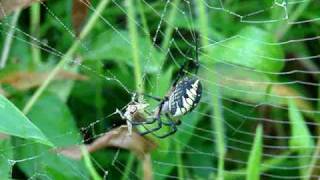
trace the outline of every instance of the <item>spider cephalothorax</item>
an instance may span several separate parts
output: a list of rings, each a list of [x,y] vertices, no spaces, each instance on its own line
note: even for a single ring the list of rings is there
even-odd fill
[[[162,138],[169,136],[177,131],[177,127],[180,123],[180,117],[192,111],[198,104],[201,98],[202,90],[202,86],[200,80],[195,76],[193,75],[197,73],[199,67],[198,52],[198,47],[196,43],[196,56],[195,60],[189,60],[184,63],[180,68],[176,77],[170,89],[165,97],[161,98],[148,95],[144,95],[146,96],[158,101],[159,101],[159,104],[153,112],[151,113],[144,109],[147,106],[143,106],[142,107],[143,103],[137,103],[134,99],[131,104],[128,105],[124,114],[119,111],[117,111],[121,116],[124,119],[131,125],[135,126],[140,125],[144,126],[147,130],[139,134],[143,135],[151,133],[157,137]],[[162,135],[158,135],[153,133],[161,128],[163,126],[167,126],[171,127],[171,131],[167,133]],[[143,125],[148,124],[152,124],[157,122],[157,126],[151,129],[148,129]],[[163,121],[160,116],[166,116],[167,121]],[[194,74],[192,74],[190,72],[194,70]],[[142,113],[145,116],[141,116]]]

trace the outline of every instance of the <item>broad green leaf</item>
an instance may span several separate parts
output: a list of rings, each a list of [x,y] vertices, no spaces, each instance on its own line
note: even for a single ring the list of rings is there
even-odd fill
[[[250,154],[248,162],[247,172],[246,177],[247,180],[259,180],[260,178],[261,160],[263,152],[262,153],[263,147],[262,149],[263,143],[263,130],[261,125],[258,125],[257,130],[256,128],[256,133],[254,141]]]
[[[87,59],[98,60],[115,60],[115,62],[120,62],[128,64],[133,66],[133,63],[131,53],[131,47],[129,42],[128,44],[129,36],[128,31],[117,31],[119,32],[111,31],[107,31],[97,35],[93,40],[89,52],[85,51],[83,58]],[[159,60],[161,56],[160,52],[150,49],[148,44],[148,40],[144,37],[139,37],[139,47],[141,51],[139,53],[141,64],[143,68],[144,72],[158,72],[161,66],[161,62]],[[152,56],[156,59],[151,58]]]
[[[33,121],[46,135],[54,144],[57,147],[68,147],[79,144],[81,141],[80,135],[73,118],[67,106],[63,103],[61,99],[54,95],[50,94],[44,94],[36,103],[28,115]],[[45,174],[52,179],[88,179],[88,174],[82,161],[72,160],[56,153],[51,149],[39,144],[31,143],[28,141],[21,141],[17,141],[16,153],[19,159],[30,157],[35,157],[34,159],[23,161],[18,164],[21,169],[30,177],[36,173],[41,173]]]
[[[274,80],[267,76],[263,73],[256,72],[250,69],[247,69],[243,67],[235,67],[235,66],[218,63],[212,66],[215,68],[210,68],[210,66],[203,68],[200,76],[203,80],[203,83],[209,87],[216,84],[221,88],[221,92],[224,98],[234,98],[242,100],[248,102],[260,104],[272,104],[276,106],[287,106],[287,99],[291,97],[300,96],[307,96],[301,92],[302,87],[297,88],[283,84]],[[301,98],[295,98],[294,100],[298,107],[302,110],[304,110],[304,113],[310,117],[314,116],[312,112],[313,110],[312,105],[307,101]],[[215,95],[210,88],[206,90],[204,95]],[[212,82],[211,77],[218,77],[218,83]]]
[[[254,27],[247,27],[240,31],[238,35],[226,40],[208,47],[208,52],[210,52],[209,59],[211,60],[210,63],[217,62],[237,64],[246,67],[262,71],[273,72],[280,72],[284,65],[283,57],[284,58],[283,52],[280,45],[275,45],[272,34],[268,33],[268,32],[258,28]]]
[[[0,175],[1,179],[8,180],[12,178],[11,175],[11,173],[13,165],[11,161],[9,160],[13,160],[13,148],[14,148],[11,143],[10,137],[2,134],[0,134]]]
[[[16,106],[7,99],[1,95],[0,96],[0,132],[6,134],[32,140],[46,145],[52,146],[52,144],[38,127],[31,122]]]

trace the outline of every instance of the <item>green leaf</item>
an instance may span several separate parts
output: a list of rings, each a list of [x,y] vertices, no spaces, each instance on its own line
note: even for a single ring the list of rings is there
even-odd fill
[[[85,164],[91,175],[92,179],[97,180],[102,180],[102,179],[99,175],[95,169],[90,157],[90,155],[85,146],[81,146],[81,151],[83,155]]]
[[[298,152],[300,156],[305,157],[303,158],[298,158],[298,161],[301,168],[299,169],[300,173],[301,176],[305,176],[307,172],[311,157],[311,153],[312,153],[314,147],[314,143],[312,137],[308,128],[302,115],[299,111],[294,101],[293,100],[289,100],[289,116],[291,127],[291,137],[289,142],[291,150]]]
[[[247,27],[240,31],[238,35],[231,38],[220,43],[215,44],[214,46],[209,46],[213,48],[208,50],[210,53],[209,59],[211,60],[210,63],[215,62],[229,63],[236,64],[246,67],[262,71],[275,72],[280,72],[284,65],[283,57],[284,58],[283,52],[280,46],[274,44],[273,35],[261,29],[254,27]]]
[[[260,167],[262,155],[263,137],[262,139],[263,134],[263,130],[261,125],[258,125],[257,130],[256,128],[256,133],[254,141],[250,154],[248,162],[247,173],[246,179],[249,180],[259,180],[260,178]]]
[[[286,106],[288,97],[301,96],[307,96],[302,93],[303,87],[297,85],[294,87],[289,86],[273,80],[265,74],[246,69],[242,67],[236,67],[232,65],[228,65],[220,63],[216,63],[218,64],[211,65],[215,68],[208,67],[203,69],[202,74],[200,75],[207,87],[217,84],[221,88],[221,92],[223,97],[232,98],[236,98],[248,102],[260,104],[271,104],[281,106]],[[306,114],[312,117],[311,111],[314,111],[310,102],[300,98],[293,99],[297,105],[300,109],[304,110]],[[209,77],[218,77],[218,83],[214,83]],[[208,94],[215,95],[210,88],[208,90]]]
[[[133,64],[131,52],[131,48],[130,43],[128,46],[129,35],[127,31],[121,31],[117,32],[113,31],[108,31],[98,34],[93,40],[89,52],[85,51],[84,56],[85,59],[89,59],[97,61],[98,60],[114,60],[118,63],[120,62],[128,64],[133,66]],[[159,60],[161,56],[161,53],[149,48],[148,41],[145,37],[139,37],[139,49],[141,50],[139,53],[141,60],[142,67],[144,68],[144,72],[158,72],[161,66],[161,62]],[[150,58],[154,56],[154,59]],[[150,55],[152,52],[152,56]]]
[[[314,143],[311,135],[308,128],[302,115],[299,111],[296,105],[296,104],[293,100],[289,100],[289,117],[291,124],[291,133],[290,146],[293,150],[306,151],[310,151],[311,148],[314,147]]]
[[[23,138],[28,139],[47,145],[51,146],[53,145],[47,138],[40,129],[29,120],[16,106],[7,99],[4,96],[0,95],[0,132],[6,134]]]
[[[72,115],[67,106],[62,101],[62,100],[55,95],[49,94],[43,94],[39,100],[35,104],[29,114],[29,116],[33,121],[57,147],[71,147],[80,143],[81,141],[80,135],[75,123]],[[23,161],[18,164],[21,169],[30,177],[36,173],[42,173],[47,175],[51,179],[88,179],[88,174],[83,162],[78,160],[72,160],[56,153],[51,149],[39,144],[31,143],[28,141],[17,141],[16,148],[16,153],[19,159],[22,159],[30,157],[36,157],[29,160]]]
[[[1,152],[0,159],[0,177],[5,180],[5,179],[9,179],[8,180],[12,178],[11,176],[11,172],[13,164],[9,161],[13,159],[13,148],[14,148],[11,143],[10,137],[5,135],[0,134],[0,148]]]

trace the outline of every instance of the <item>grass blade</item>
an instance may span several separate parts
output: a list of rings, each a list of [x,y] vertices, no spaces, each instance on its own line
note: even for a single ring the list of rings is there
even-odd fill
[[[246,179],[249,180],[259,180],[260,178],[260,168],[262,153],[263,148],[262,150],[263,141],[262,137],[263,133],[263,130],[261,125],[258,125],[257,130],[256,128],[256,133],[254,141],[250,154],[248,162],[247,172],[247,176]]]
[[[310,157],[312,150],[311,148],[314,147],[314,143],[308,128],[302,115],[298,109],[294,101],[290,99],[289,104],[289,117],[291,124],[291,138],[289,143],[292,150],[297,152],[301,156]],[[307,173],[307,168],[310,161],[310,158],[299,158],[298,160],[301,167],[300,170],[300,175],[305,177],[306,171]]]
[[[86,148],[84,147],[86,146],[81,146],[81,151],[83,155],[85,164],[87,168],[90,173],[93,180],[102,180],[102,179],[96,171],[91,161],[90,156]]]

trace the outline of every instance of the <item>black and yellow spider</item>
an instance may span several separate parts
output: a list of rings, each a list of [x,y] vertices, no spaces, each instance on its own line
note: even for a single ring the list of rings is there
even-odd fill
[[[143,132],[139,132],[142,136],[150,133],[159,138],[164,138],[170,135],[175,133],[177,130],[177,125],[181,124],[180,118],[184,115],[192,111],[198,104],[201,98],[202,90],[202,86],[200,81],[195,75],[197,74],[199,66],[198,51],[198,46],[196,42],[196,53],[195,51],[196,58],[193,60],[187,60],[180,68],[177,75],[171,87],[166,96],[162,98],[156,97],[149,95],[144,95],[155,100],[159,101],[159,104],[152,113],[146,111],[147,104],[137,102],[135,99],[128,105],[124,113],[118,110],[117,111],[123,119],[127,121],[129,126],[135,126],[142,125],[148,130]],[[167,126],[171,127],[171,130],[165,134],[160,135],[152,133],[162,128],[163,126]],[[157,126],[150,129],[148,129],[143,125],[156,123],[157,123]],[[160,117],[164,115],[169,121],[163,121]],[[194,74],[190,73],[194,69]]]

